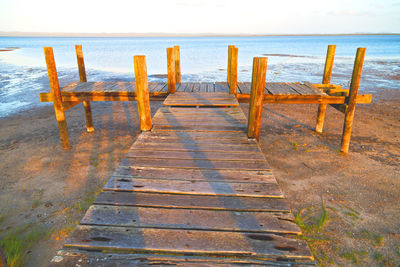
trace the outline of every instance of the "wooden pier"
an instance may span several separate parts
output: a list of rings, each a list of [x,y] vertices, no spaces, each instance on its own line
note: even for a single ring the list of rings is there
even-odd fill
[[[313,265],[313,257],[305,241],[298,238],[301,233],[278,185],[256,141],[247,137],[247,120],[233,95],[226,93],[203,92],[195,93],[177,93],[167,97],[162,108],[157,111],[152,120],[152,130],[141,134],[91,207],[56,257],[52,261],[52,266],[98,265],[107,266],[115,264],[130,265],[169,265],[192,266],[239,265],[275,265],[289,266],[298,264]]]
[[[137,101],[141,133],[128,153],[64,246],[52,260],[51,266],[177,265],[185,266],[260,265],[287,266],[314,265],[313,257],[305,241],[299,237],[301,233],[257,142],[260,135],[262,108],[265,103],[302,103],[319,104],[316,132],[322,131],[326,105],[330,104],[346,113],[342,141],[342,151],[347,154],[356,103],[370,103],[371,95],[357,95],[365,49],[361,48],[357,53],[350,91],[329,83],[332,62],[332,48],[328,48],[323,84],[297,83],[266,83],[267,58],[257,57],[253,60],[252,83],[237,82],[237,47],[229,46],[227,82],[203,83],[184,83],[180,82],[179,47],[167,48],[168,83],[148,83],[145,56],[134,56],[135,82],[87,82],[81,48],[77,46],[77,52],[80,80],[63,88],[59,87],[52,48],[45,48],[51,93],[40,93],[40,101],[53,101],[62,145],[66,150],[70,147],[64,111],[83,101],[86,118],[86,127],[89,132],[94,130],[90,105],[90,101]],[[151,119],[150,110],[150,99],[165,100],[162,106]],[[239,102],[249,102],[249,114],[247,119],[239,106]]]

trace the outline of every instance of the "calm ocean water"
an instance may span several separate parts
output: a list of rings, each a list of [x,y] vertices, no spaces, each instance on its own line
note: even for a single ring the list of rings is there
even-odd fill
[[[181,45],[181,64],[183,81],[222,81],[226,80],[227,46],[232,43],[239,48],[238,81],[250,81],[252,57],[269,54],[267,77],[267,81],[307,81],[315,83],[321,82],[327,44],[337,44],[332,83],[348,86],[355,54],[357,47],[367,47],[367,51],[360,90],[364,92],[373,92],[382,88],[391,88],[400,89],[400,36],[374,35],[372,36],[279,36],[257,37],[202,37],[168,38],[66,38],[54,37],[44,38],[0,37],[0,49],[8,47],[18,47],[19,49],[7,52],[0,52],[0,118],[20,111],[42,105],[51,105],[51,103],[39,103],[38,93],[49,90],[43,50],[44,45],[53,47],[61,85],[78,80],[74,44],[82,44],[87,72],[89,81],[134,80],[133,55],[146,55],[149,76],[149,81],[164,81],[157,74],[166,74],[166,46]]]

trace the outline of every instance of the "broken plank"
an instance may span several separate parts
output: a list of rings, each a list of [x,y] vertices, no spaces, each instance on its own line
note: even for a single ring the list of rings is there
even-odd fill
[[[197,195],[212,195],[235,196],[264,197],[271,197],[282,198],[283,196],[277,183],[246,183],[224,182],[194,181],[175,180],[153,179],[142,179],[138,178],[130,179],[116,177],[112,177],[104,186],[104,190],[141,192],[154,193],[184,194]]]
[[[179,254],[189,253],[192,255],[203,255],[226,256],[246,258],[278,258],[295,259],[300,258],[313,259],[312,255],[305,241],[299,239],[286,237],[273,234],[247,233],[224,232],[210,231],[182,230],[141,228],[110,227],[78,225],[66,242],[64,247],[98,250],[117,250],[121,252],[147,252],[156,253]]]
[[[63,249],[58,251],[56,256],[51,260],[50,267],[65,266],[148,266],[179,266],[196,267],[203,266],[207,267],[222,266],[297,266],[304,266],[308,263],[310,265],[315,266],[315,264],[309,261],[296,259],[291,262],[287,260],[279,261],[273,261],[258,259],[222,258],[199,256],[169,255],[136,254],[116,253],[110,253],[91,251],[86,251],[74,249]]]

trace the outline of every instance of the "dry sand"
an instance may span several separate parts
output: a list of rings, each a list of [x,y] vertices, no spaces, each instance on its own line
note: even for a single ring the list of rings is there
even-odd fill
[[[383,90],[374,95],[373,104],[357,106],[349,156],[339,154],[343,114],[328,106],[324,134],[316,134],[314,130],[317,105],[284,105],[272,104],[264,106],[262,128],[260,144],[294,213],[303,210],[302,215],[311,214],[311,219],[321,217],[322,199],[330,218],[320,229],[306,230],[305,235],[316,257],[325,266],[332,265],[399,266],[400,261],[400,97],[400,90]],[[139,133],[136,104],[119,102],[92,103],[95,128],[95,133],[86,133],[83,108],[79,105],[66,113],[72,149],[64,152],[59,142],[58,131],[52,106],[24,112],[11,117],[0,119],[0,230],[4,234],[10,231],[27,227],[25,232],[39,232],[39,238],[27,251],[26,259],[30,266],[45,266],[62,246],[66,237],[83,215],[95,195],[109,178]],[[162,103],[152,101],[151,105],[153,114]],[[242,109],[247,113],[248,104],[241,104]]]

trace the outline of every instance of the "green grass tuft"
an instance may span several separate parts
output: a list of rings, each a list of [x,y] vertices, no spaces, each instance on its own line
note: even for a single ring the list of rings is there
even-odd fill
[[[47,231],[42,227],[37,226],[29,229],[30,225],[25,226],[16,228],[5,233],[1,236],[0,245],[3,249],[5,253],[7,258],[7,262],[10,267],[16,267],[23,266],[25,259],[26,254],[29,249],[37,242],[42,238],[47,237]]]
[[[291,144],[293,148],[293,149],[298,150],[298,143],[296,142],[292,142]]]

